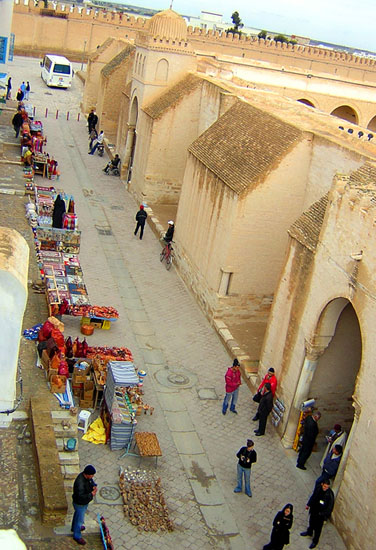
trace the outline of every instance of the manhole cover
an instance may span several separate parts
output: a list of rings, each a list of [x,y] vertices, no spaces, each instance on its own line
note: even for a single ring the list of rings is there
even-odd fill
[[[112,486],[103,486],[99,491],[100,496],[104,499],[106,500],[113,501],[117,500],[120,496],[120,492],[116,487]]]
[[[196,384],[198,380],[196,375],[192,372],[185,369],[183,370],[166,368],[158,371],[154,375],[156,379],[161,385],[172,388],[182,388],[180,389],[190,388]]]
[[[120,205],[111,205],[111,209],[114,210],[122,210],[123,212],[124,208],[124,207]]]
[[[172,373],[167,376],[168,381],[176,385],[185,385],[189,384],[189,378],[186,376],[182,374],[178,373]]]

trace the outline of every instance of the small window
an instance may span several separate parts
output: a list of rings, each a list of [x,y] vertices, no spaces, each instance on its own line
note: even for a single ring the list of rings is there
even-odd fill
[[[51,60],[47,57],[45,57],[44,64],[45,69],[49,72],[52,64]]]

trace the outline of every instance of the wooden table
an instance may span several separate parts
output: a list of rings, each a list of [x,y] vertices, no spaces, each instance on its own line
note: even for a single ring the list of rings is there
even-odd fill
[[[161,451],[158,439],[155,433],[149,432],[136,432],[135,435],[135,442],[138,448],[140,458],[141,457],[156,457],[156,464],[159,456],[162,456],[162,451]]]

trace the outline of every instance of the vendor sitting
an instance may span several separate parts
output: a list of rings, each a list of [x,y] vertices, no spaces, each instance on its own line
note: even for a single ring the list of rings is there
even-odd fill
[[[118,154],[115,154],[115,156],[106,166],[103,170],[107,175],[111,169],[111,171],[117,168],[120,162],[120,158]]]
[[[28,147],[28,148],[24,154],[23,155],[23,161],[25,166],[31,166],[33,165],[34,157],[30,147]]]

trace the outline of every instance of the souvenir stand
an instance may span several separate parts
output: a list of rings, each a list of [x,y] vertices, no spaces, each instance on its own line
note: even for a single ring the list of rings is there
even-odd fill
[[[136,415],[136,409],[132,405],[126,389],[137,387],[139,384],[139,378],[133,363],[126,361],[110,361],[107,365],[107,381],[104,394],[104,400],[101,415],[106,431],[106,440],[110,439],[110,444],[111,450],[129,449],[132,442],[135,429],[137,424]]]

